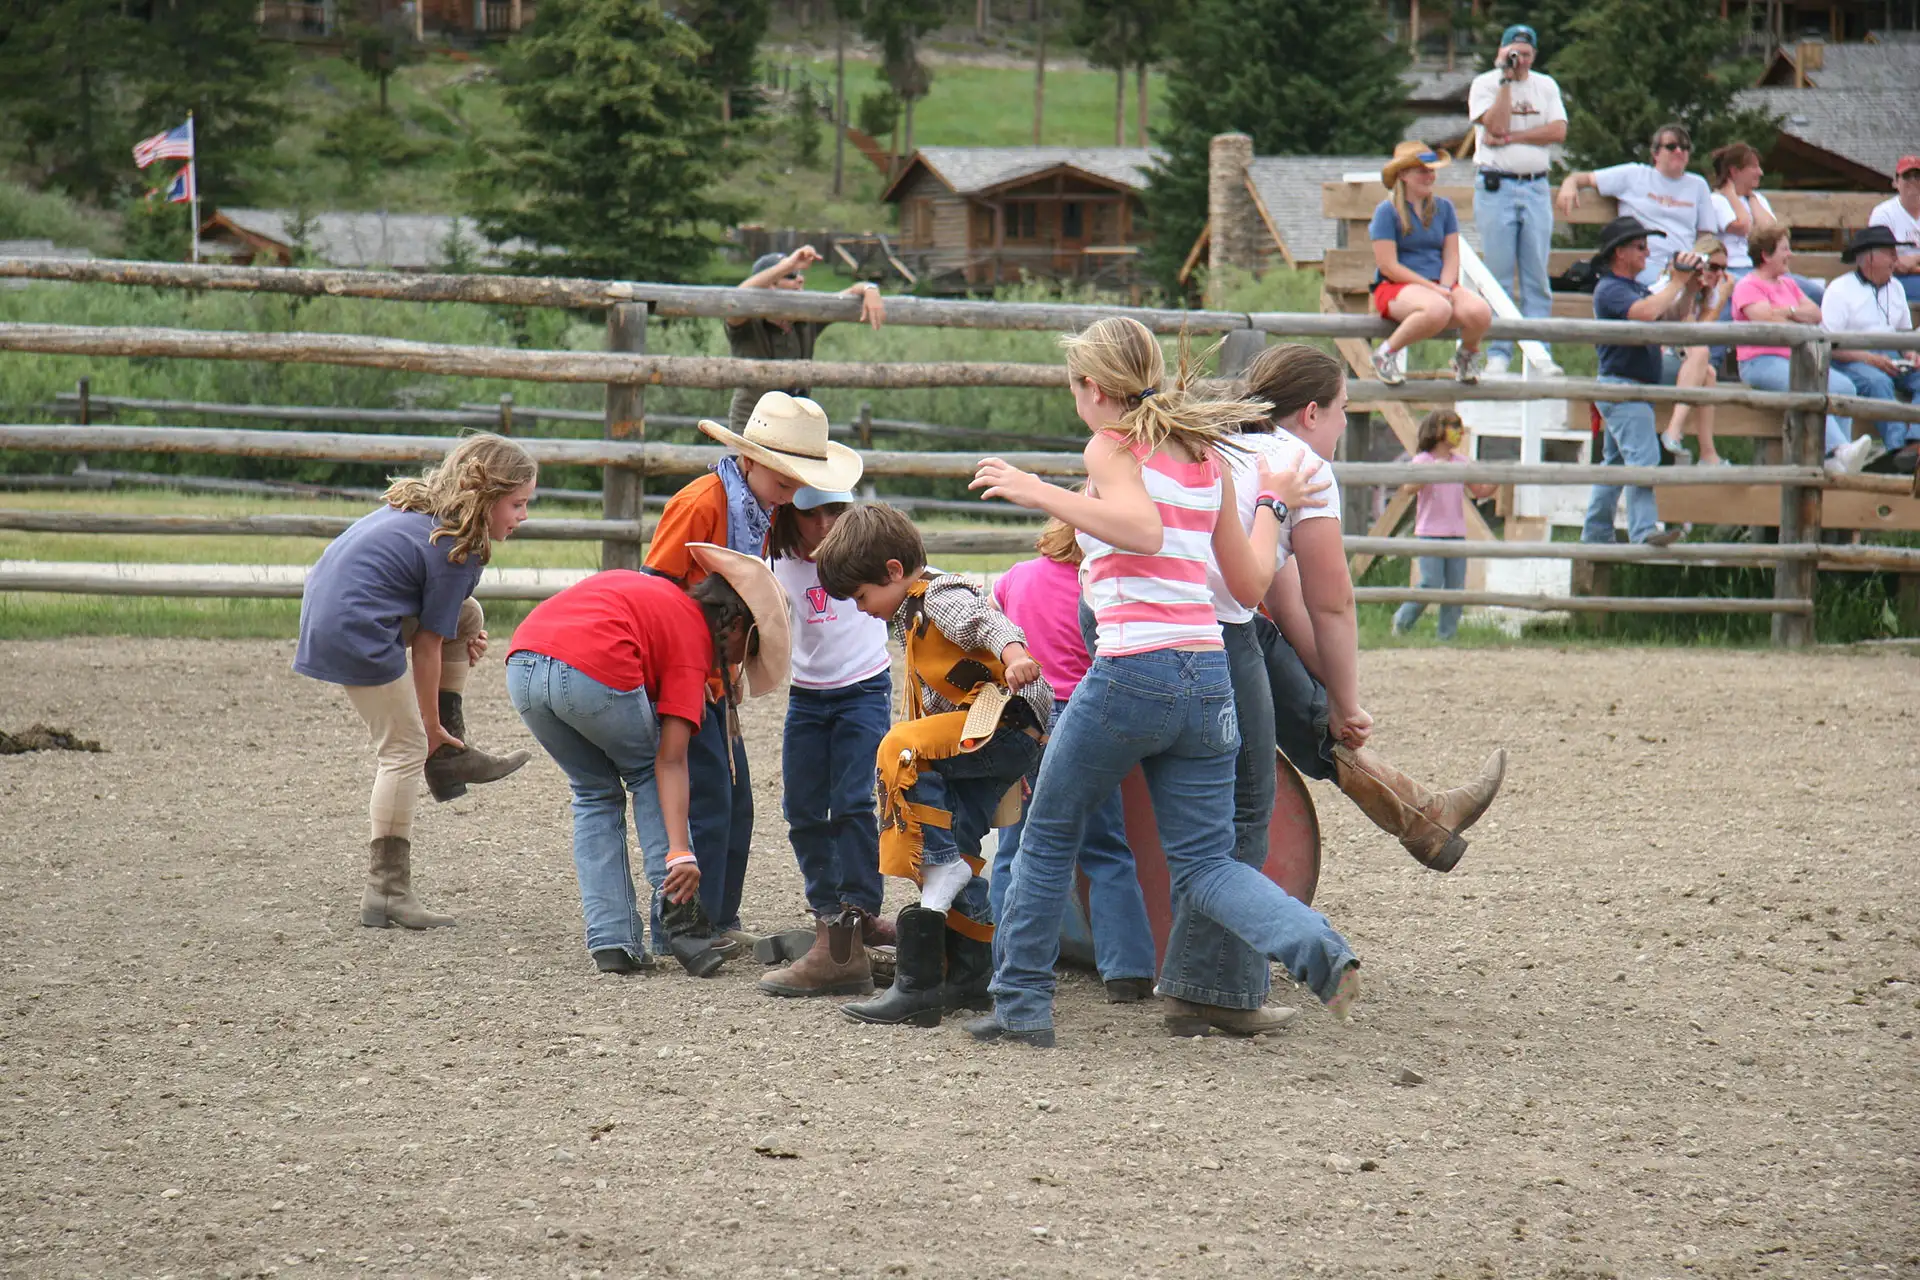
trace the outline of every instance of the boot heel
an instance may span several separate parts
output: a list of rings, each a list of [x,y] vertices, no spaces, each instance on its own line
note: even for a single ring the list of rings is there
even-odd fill
[[[1457,834],[1450,836],[1438,851],[1425,861],[1424,865],[1436,872],[1444,873],[1450,871],[1458,862],[1468,847],[1468,842]]]
[[[393,927],[392,922],[384,910],[366,907],[362,907],[360,921],[363,927],[376,928],[388,928]]]
[[[690,939],[675,939],[669,942],[669,951],[691,977],[708,978],[723,966],[725,958],[708,946]]]
[[[468,792],[468,785],[463,782],[437,785],[430,782],[429,787],[430,793],[437,802],[447,802],[465,796]]]
[[[938,1008],[932,1008],[913,1013],[905,1021],[910,1025],[923,1028],[937,1028],[942,1022],[942,1010]]]
[[[1205,1018],[1185,1015],[1167,1015],[1164,1020],[1168,1035],[1179,1038],[1206,1037],[1211,1033],[1211,1025]]]
[[[810,950],[816,939],[816,931],[812,929],[797,929],[760,937],[753,945],[754,957],[763,965],[797,962]]]

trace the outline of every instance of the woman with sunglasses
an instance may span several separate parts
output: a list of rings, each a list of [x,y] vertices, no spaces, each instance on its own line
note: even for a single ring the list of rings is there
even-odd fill
[[[1700,236],[1692,246],[1698,264],[1687,281],[1683,301],[1684,313],[1673,318],[1685,323],[1706,324],[1716,322],[1730,302],[1733,286],[1728,270],[1728,249],[1719,236],[1709,234]],[[1684,437],[1690,428],[1698,436],[1699,462],[1703,465],[1725,465],[1725,460],[1718,454],[1713,437],[1714,410],[1711,405],[1675,405],[1668,425],[1661,437],[1662,446],[1683,466],[1694,459],[1684,447]],[[1710,347],[1706,344],[1664,347],[1663,382],[1681,387],[1712,387],[1718,382]],[[1669,264],[1678,271],[1680,258]]]
[[[1571,216],[1577,204],[1579,188],[1590,187],[1617,200],[1619,215],[1632,217],[1663,235],[1650,238],[1647,267],[1636,278],[1651,289],[1665,270],[1669,259],[1678,247],[1691,244],[1698,235],[1719,232],[1719,216],[1712,203],[1712,193],[1704,177],[1686,170],[1691,154],[1691,137],[1685,126],[1671,122],[1654,131],[1650,164],[1626,163],[1598,170],[1573,172],[1562,182],[1556,203],[1563,216]]]

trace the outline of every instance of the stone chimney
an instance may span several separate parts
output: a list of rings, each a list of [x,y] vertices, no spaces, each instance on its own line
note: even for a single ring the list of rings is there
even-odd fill
[[[1254,156],[1253,142],[1249,135],[1229,132],[1212,138],[1209,151],[1209,215],[1211,230],[1208,269],[1216,273],[1223,267],[1233,267],[1251,271],[1259,268],[1263,259],[1260,240],[1263,230],[1256,207],[1246,185],[1246,172]]]

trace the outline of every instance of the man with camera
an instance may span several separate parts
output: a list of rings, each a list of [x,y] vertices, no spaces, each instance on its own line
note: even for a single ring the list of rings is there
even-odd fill
[[[1549,146],[1564,140],[1568,121],[1558,86],[1551,77],[1531,70],[1538,42],[1533,27],[1515,23],[1503,32],[1494,68],[1474,78],[1469,92],[1469,115],[1476,128],[1475,163],[1478,168],[1474,214],[1485,264],[1527,318],[1550,317],[1552,302],[1548,262],[1554,218],[1548,182]],[[1497,339],[1489,347],[1487,374],[1497,375],[1508,371],[1514,343]]]

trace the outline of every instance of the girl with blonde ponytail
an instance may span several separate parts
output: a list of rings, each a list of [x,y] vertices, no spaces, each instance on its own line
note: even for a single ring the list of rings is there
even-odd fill
[[[330,544],[308,574],[303,597],[295,671],[342,687],[368,729],[377,760],[370,804],[370,866],[360,917],[366,926],[420,929],[453,925],[452,917],[427,911],[412,894],[410,866],[411,830],[416,795],[423,779],[437,801],[464,796],[470,784],[494,781],[515,771],[530,757],[524,750],[494,757],[467,744],[462,697],[470,668],[488,649],[483,612],[472,596],[494,542],[506,538],[526,519],[538,468],[521,445],[483,432],[461,439],[438,467],[392,481],[384,506],[359,520]]]
[[[1259,492],[1251,537],[1239,518],[1233,478],[1220,457],[1238,424],[1268,412],[1266,402],[1199,395],[1185,335],[1171,376],[1154,335],[1134,319],[1113,316],[1062,340],[1075,408],[1093,434],[1083,453],[1089,484],[1079,495],[992,457],[981,462],[971,488],[1060,519],[1077,529],[1084,554],[1081,581],[1097,622],[1097,655],[1055,723],[1037,778],[1013,882],[996,935],[995,1013],[968,1025],[973,1036],[1051,1046],[1053,977],[1061,918],[1088,818],[1136,764],[1143,767],[1156,812],[1175,898],[1223,925],[1257,951],[1278,960],[1340,1015],[1357,995],[1357,959],[1322,916],[1234,857],[1234,765],[1240,742],[1228,665],[1207,579],[1214,567],[1236,600],[1250,607],[1261,599],[1272,578],[1285,510],[1309,499],[1308,467],[1274,472],[1263,459],[1254,472]]]

